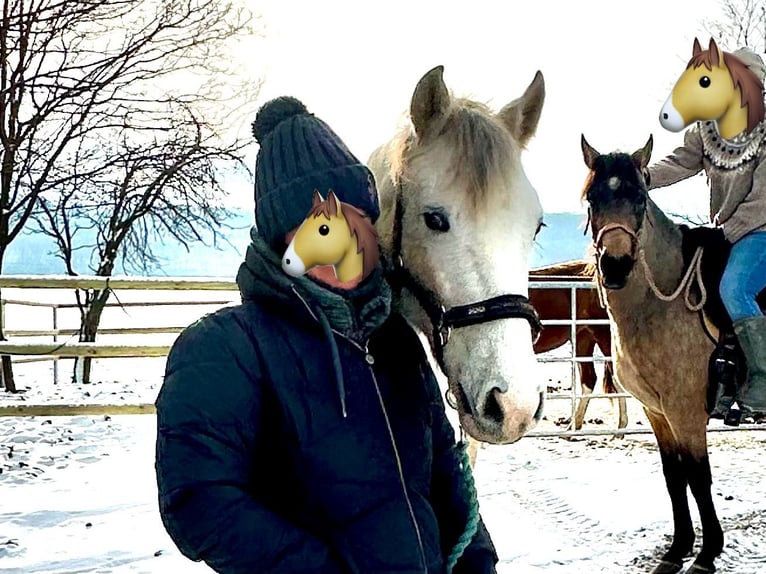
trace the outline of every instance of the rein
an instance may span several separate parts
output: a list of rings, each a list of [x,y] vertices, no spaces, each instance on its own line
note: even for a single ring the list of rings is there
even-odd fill
[[[704,249],[702,246],[698,247],[681,281],[673,293],[666,295],[658,287],[646,259],[644,248],[640,244],[638,233],[622,224],[616,223],[610,223],[601,228],[594,243],[597,258],[600,258],[603,250],[603,238],[606,233],[617,230],[627,233],[631,239],[631,256],[635,260],[637,254],[652,292],[660,301],[671,302],[678,298],[680,294],[684,291],[684,301],[688,311],[697,312],[702,310],[707,300],[707,294],[702,277],[702,257]],[[700,300],[696,303],[692,302],[691,288],[695,281],[700,289]],[[599,296],[603,307],[605,302],[599,280],[598,284]],[[600,268],[597,263],[596,271],[600,276]]]
[[[436,294],[422,283],[405,265],[402,250],[403,222],[404,212],[402,183],[398,182],[396,186],[394,218],[392,236],[392,268],[389,273],[389,282],[396,293],[404,289],[410,291],[429,318],[432,326],[432,335],[435,357],[442,371],[446,374],[443,354],[453,329],[509,318],[522,318],[527,320],[531,327],[533,343],[539,338],[542,327],[538,314],[528,298],[519,294],[505,294],[469,304],[446,308]]]

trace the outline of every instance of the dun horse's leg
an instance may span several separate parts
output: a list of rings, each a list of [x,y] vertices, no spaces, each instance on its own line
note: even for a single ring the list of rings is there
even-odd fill
[[[582,396],[578,404],[575,414],[575,419],[573,425],[574,430],[580,430],[583,425],[585,415],[590,399],[589,395],[593,392],[597,378],[593,362],[582,362],[578,364]],[[595,340],[589,330],[584,329],[577,332],[576,337],[575,356],[579,357],[584,356],[592,356],[595,349]]]
[[[695,536],[690,513],[687,496],[687,467],[667,420],[663,415],[644,409],[657,439],[667,488],[671,501],[673,513],[674,529],[673,540],[669,549],[662,557],[662,563],[656,567],[652,574],[674,574],[680,571],[683,565],[683,558],[689,555],[692,550]]]
[[[714,562],[715,558],[719,556],[723,549],[723,533],[715,509],[711,491],[712,479],[710,465],[706,447],[701,449],[697,448],[690,449],[698,451],[684,453],[684,463],[690,489],[696,501],[702,525],[703,541],[702,548],[694,563],[693,567],[688,572],[698,574],[715,571]],[[705,444],[704,433],[700,440]]]

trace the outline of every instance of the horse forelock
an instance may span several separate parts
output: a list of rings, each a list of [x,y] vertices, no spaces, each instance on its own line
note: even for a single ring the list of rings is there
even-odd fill
[[[631,155],[617,152],[599,156],[596,160],[594,167],[588,175],[581,196],[581,200],[586,200],[593,205],[603,205],[617,198],[623,199],[635,204],[645,201],[646,197],[646,189]]]
[[[518,155],[519,147],[508,130],[491,112],[485,104],[466,99],[455,99],[450,111],[437,135],[424,141],[419,141],[410,127],[399,132],[389,149],[389,164],[391,168],[391,179],[397,184],[407,178],[408,167],[415,159],[444,148],[451,154],[449,174],[450,183],[468,191],[475,207],[485,204],[496,194],[501,194],[506,190],[511,176],[518,168]]]
[[[752,131],[764,118],[765,113],[764,104],[764,88],[763,84],[756,74],[741,60],[729,52],[723,52],[723,64],[730,74],[734,87],[739,89],[741,98],[741,107],[747,107],[747,132]],[[710,71],[714,65],[711,54],[709,50],[705,50],[691,57],[687,65],[687,70],[691,68],[695,69],[703,65]]]

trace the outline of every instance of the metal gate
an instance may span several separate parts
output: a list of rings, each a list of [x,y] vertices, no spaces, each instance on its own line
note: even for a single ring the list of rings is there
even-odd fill
[[[602,319],[577,319],[577,299],[578,291],[596,289],[595,283],[581,278],[553,277],[542,279],[530,276],[530,291],[537,289],[568,289],[570,293],[570,315],[568,319],[542,321],[543,326],[570,325],[569,352],[567,356],[553,356],[549,353],[538,355],[538,363],[568,363],[571,388],[569,393],[553,392],[546,392],[546,401],[549,406],[558,401],[568,401],[570,405],[570,420],[573,424],[578,403],[582,396],[578,391],[579,383],[578,363],[586,362],[603,363],[612,360],[611,356],[589,357],[577,357],[575,345],[577,327],[581,325],[609,325],[611,321]],[[582,429],[576,431],[570,428],[560,430],[550,427],[550,420],[543,420],[538,428],[528,433],[526,437],[563,437],[641,434],[653,434],[648,422],[644,416],[641,404],[628,393],[605,394],[604,392],[594,392],[587,396],[592,399],[591,404],[610,399],[625,398],[629,414],[633,410],[634,416],[629,418],[628,426],[621,429],[616,424],[610,425],[585,424]],[[766,430],[766,424],[750,425],[743,424],[737,427],[725,426],[722,421],[711,419],[708,425],[708,432],[730,432],[740,430]],[[609,418],[616,420],[616,415]]]

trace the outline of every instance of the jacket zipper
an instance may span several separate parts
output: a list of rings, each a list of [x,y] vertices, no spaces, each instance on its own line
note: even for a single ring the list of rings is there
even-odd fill
[[[365,354],[365,361],[367,364],[386,425],[390,441],[395,457],[399,479],[410,517],[417,539],[424,574],[428,574],[427,564],[426,560],[424,547],[420,530],[406,485],[401,459],[385,404],[383,400],[379,385],[373,369],[374,362],[374,358],[369,352],[367,341],[363,347],[354,340],[331,328],[332,332],[347,341],[353,346]],[[302,302],[314,319],[318,321],[318,318],[305,300],[293,286],[292,290]]]
[[[383,414],[397,466],[398,474],[410,517],[417,539],[424,574],[428,573],[425,553],[420,530],[406,485],[401,459],[387,411],[382,396],[378,382],[373,369],[374,357],[370,354],[366,342],[363,348],[352,340],[340,335],[342,337],[365,353],[365,357],[382,413]]]

